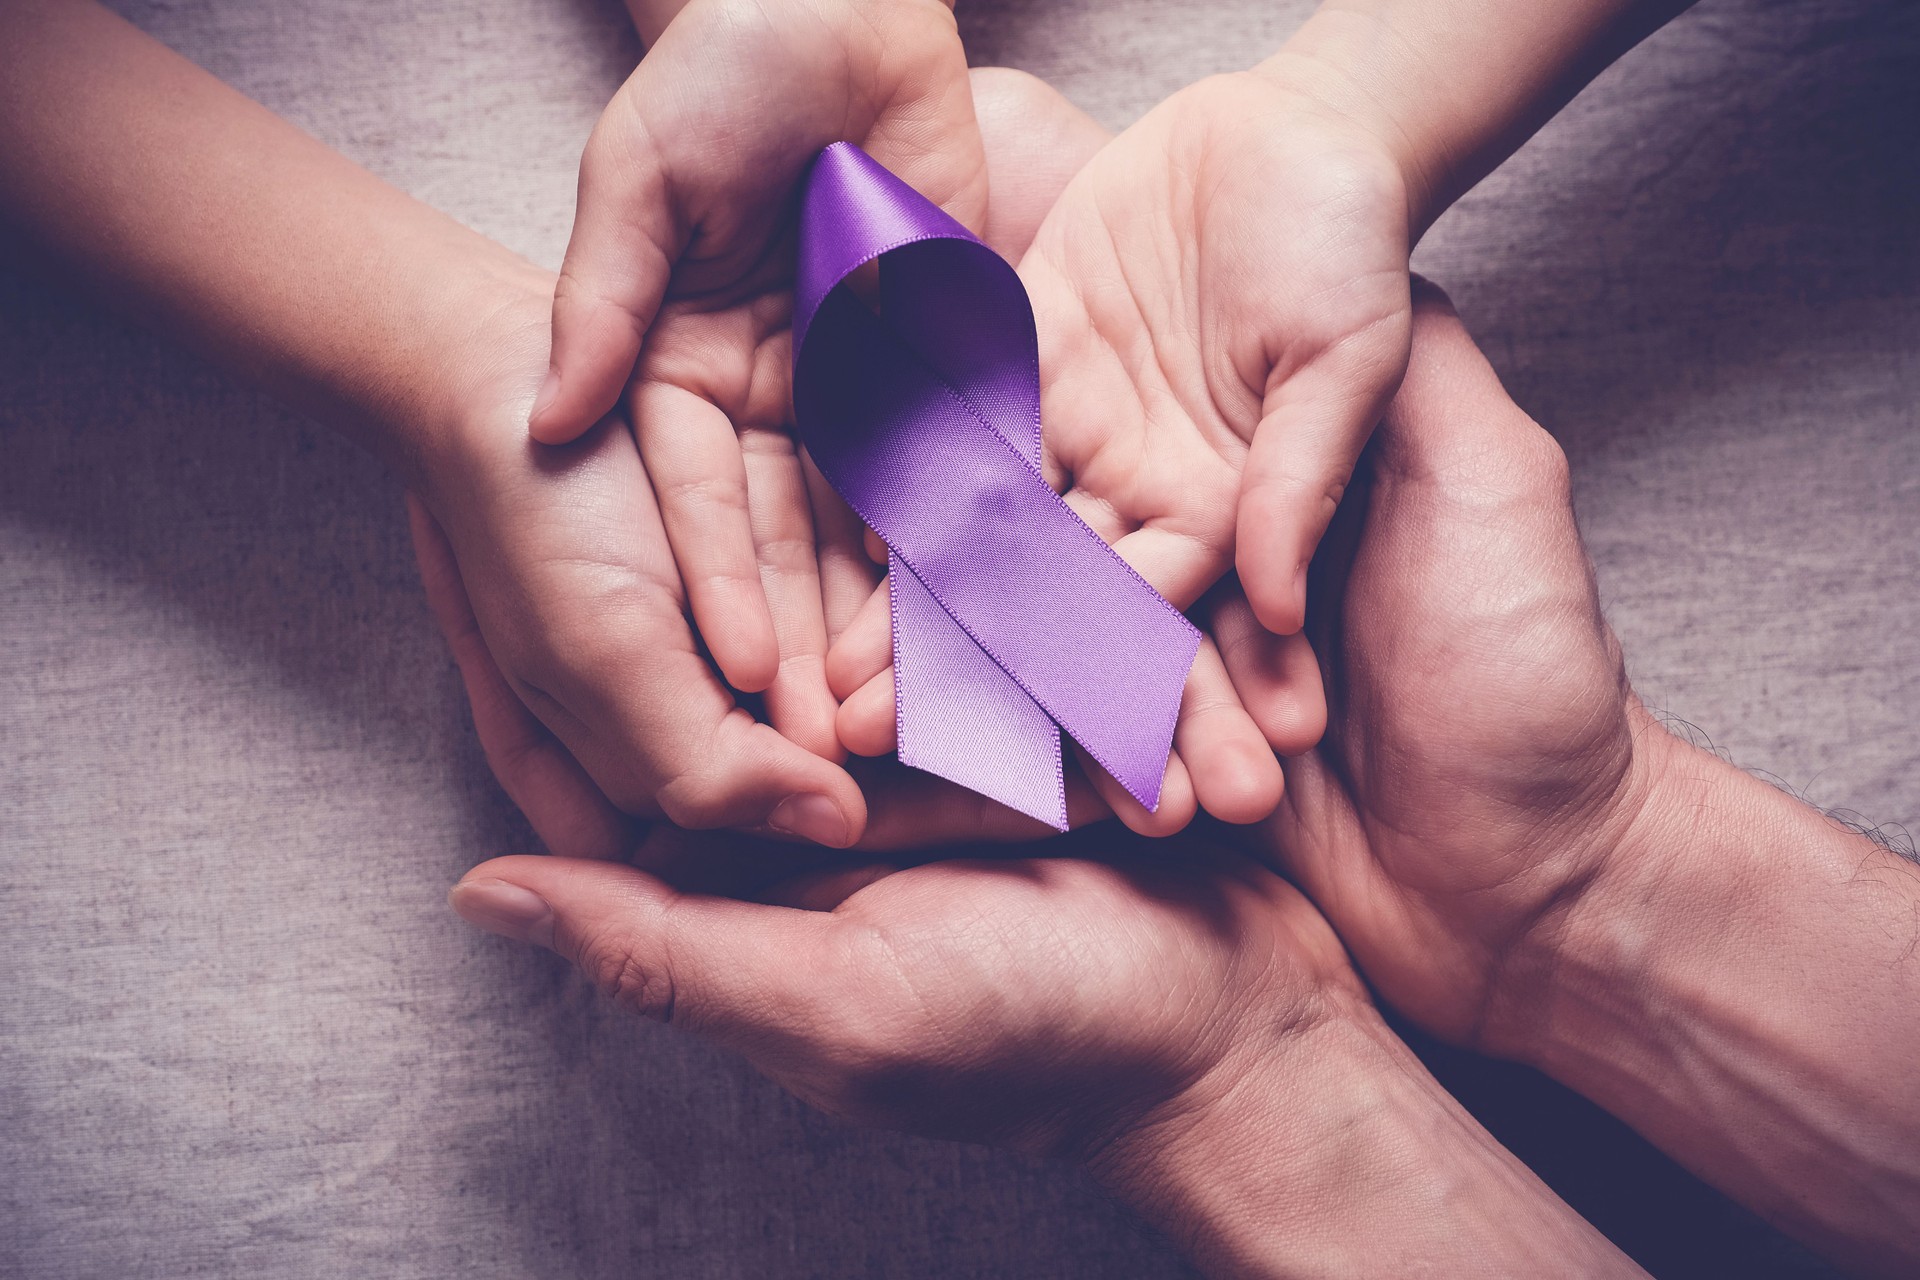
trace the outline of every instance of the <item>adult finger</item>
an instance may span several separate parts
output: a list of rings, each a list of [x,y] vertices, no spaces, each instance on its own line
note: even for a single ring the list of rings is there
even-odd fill
[[[615,859],[624,856],[639,838],[638,824],[609,801],[564,746],[513,692],[485,644],[445,533],[417,497],[409,491],[405,499],[415,551],[429,607],[449,645],[467,693],[477,735],[495,777],[551,853],[568,858]]]
[[[730,686],[749,693],[765,691],[778,673],[780,656],[749,515],[749,477],[739,438],[728,416],[710,401],[680,386],[649,380],[636,385],[632,396],[633,430],[698,630]]]
[[[779,1041],[809,1041],[825,1003],[835,997],[840,960],[831,944],[838,921],[820,913],[679,892],[636,867],[568,859],[507,857],[474,867],[450,893],[449,902],[464,920],[490,932],[550,948],[574,963],[604,992],[632,1011],[700,1033],[749,1054]]]
[[[1385,416],[1382,431],[1384,466],[1424,478],[1443,477],[1451,490],[1484,498],[1489,493],[1540,492],[1553,499],[1548,508],[1558,511],[1567,503],[1566,458],[1558,444],[1509,397],[1497,374],[1473,340],[1444,292],[1424,279],[1414,277],[1414,346],[1405,380]],[[1555,517],[1556,534],[1566,523]]]

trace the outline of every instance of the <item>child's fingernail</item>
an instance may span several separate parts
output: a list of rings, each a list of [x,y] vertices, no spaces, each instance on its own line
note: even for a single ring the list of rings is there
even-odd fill
[[[777,831],[832,847],[844,847],[849,841],[848,824],[838,805],[824,795],[803,794],[788,797],[777,806],[769,817],[768,825]]]
[[[560,381],[557,370],[550,368],[547,373],[536,396],[530,417],[530,423],[537,422],[551,406],[557,398],[560,388]]]
[[[513,939],[551,948],[553,941],[554,918],[551,909],[545,900],[527,889],[496,879],[481,879],[459,883],[449,894],[450,905],[467,922],[481,929]]]

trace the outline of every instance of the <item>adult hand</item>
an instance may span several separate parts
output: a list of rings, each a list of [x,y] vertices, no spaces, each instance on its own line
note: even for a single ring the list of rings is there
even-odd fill
[[[1907,1079],[1920,1042],[1920,971],[1912,963],[1920,887],[1913,863],[1717,757],[1665,733],[1631,693],[1573,521],[1564,456],[1509,399],[1438,293],[1421,293],[1409,373],[1315,567],[1314,635],[1328,673],[1330,730],[1318,750],[1290,764],[1286,802],[1263,833],[1264,846],[1326,913],[1383,997],[1449,1040],[1537,1066],[1611,1111],[1727,1194],[1851,1268],[1876,1274],[1911,1275],[1920,1256],[1920,1109]],[[1270,645],[1241,601],[1222,606],[1213,622],[1245,698],[1259,708]]]
[[[621,1004],[731,1047],[803,1099],[846,1119],[1079,1161],[1118,1196],[1187,1247],[1210,1275],[1241,1277],[1468,1272],[1492,1276],[1641,1274],[1473,1122],[1379,1021],[1326,923],[1288,883],[1243,855],[1190,839],[1175,853],[1106,826],[1048,843],[1051,858],[829,868],[794,874],[789,852],[683,847],[715,840],[663,830],[641,857],[662,873],[570,859],[506,858],[478,866],[452,892],[454,909],[480,928],[554,948]]]
[[[764,694],[769,721],[786,736],[825,757],[838,757],[832,698],[816,650],[818,600],[790,587],[814,573],[812,543],[792,532],[809,517],[809,487],[821,502],[833,495],[803,464],[788,422],[793,213],[800,183],[818,150],[837,139],[857,142],[961,221],[978,228],[987,210],[987,180],[962,51],[949,8],[938,0],[803,0],[772,6],[749,0],[693,0],[674,17],[604,113],[583,155],[576,223],[553,301],[551,367],[529,417],[534,438],[553,445],[575,440],[624,400],[698,634],[733,689]]]
[[[732,1046],[799,1097],[833,1114],[867,1123],[1083,1160],[1150,1115],[1228,1088],[1244,1057],[1278,1049],[1362,995],[1331,932],[1294,889],[1239,853],[1194,847],[1175,859],[1133,846],[1102,862],[1075,858],[940,861],[902,869],[877,864],[793,875],[791,865],[758,884],[726,883],[761,902],[690,894],[636,868],[561,859],[503,858],[474,869],[454,892],[453,905],[472,923],[557,949],[621,1004]],[[723,846],[686,854],[683,834],[668,833],[640,855],[648,865],[741,866]],[[1107,828],[1086,834],[1110,843],[1128,838]]]
[[[1572,515],[1565,458],[1555,441],[1513,404],[1438,290],[1418,290],[1411,367],[1315,567],[1312,635],[1326,668],[1330,727],[1318,749],[1288,764],[1287,798],[1263,834],[1285,868],[1330,915],[1371,981],[1391,1001],[1449,1038],[1498,1051],[1508,1020],[1530,1016],[1528,980],[1544,959],[1547,939],[1595,881],[1645,793],[1649,718],[1631,695]],[[1236,682],[1257,716],[1269,694],[1274,646],[1243,599],[1227,599],[1210,619]]]

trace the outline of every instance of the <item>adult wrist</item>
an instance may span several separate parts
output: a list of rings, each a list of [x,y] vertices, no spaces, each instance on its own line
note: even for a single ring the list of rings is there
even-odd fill
[[[1182,1244],[1211,1277],[1248,1277],[1426,1273],[1483,1275],[1640,1274],[1471,1119],[1404,1047],[1357,992],[1330,997],[1326,1015],[1229,1059],[1192,1089],[1128,1130],[1089,1161],[1090,1171],[1121,1200]]]
[[[1649,724],[1640,737],[1649,750],[1650,792],[1607,864],[1556,930],[1550,980],[1535,987],[1534,1033],[1509,1052],[1596,1101],[1721,1189],[1810,1244],[1864,1271],[1908,1275],[1920,1251],[1920,1111],[1907,1082],[1920,1046],[1911,1011],[1920,1005],[1920,977],[1912,960],[1914,921],[1920,914],[1920,870],[1777,789]]]

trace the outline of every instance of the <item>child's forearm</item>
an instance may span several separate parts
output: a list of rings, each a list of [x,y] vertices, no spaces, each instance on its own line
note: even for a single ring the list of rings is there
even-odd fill
[[[1332,108],[1360,119],[1395,154],[1408,181],[1412,230],[1417,237],[1448,206],[1501,162],[1612,61],[1691,4],[1687,0],[1329,0],[1261,70],[1307,90]]]
[[[692,0],[625,0],[626,7],[645,46],[651,47],[675,16],[689,4]],[[858,0],[862,3],[939,3],[951,9],[955,0]]]
[[[92,3],[28,1],[0,8],[0,45],[8,49],[8,74],[0,80],[0,213],[89,281],[97,292],[213,352],[296,401],[350,427],[381,455],[405,469],[470,407],[466,372],[484,370],[484,354],[470,350],[503,296],[543,293],[541,274],[492,242],[400,193]]]

